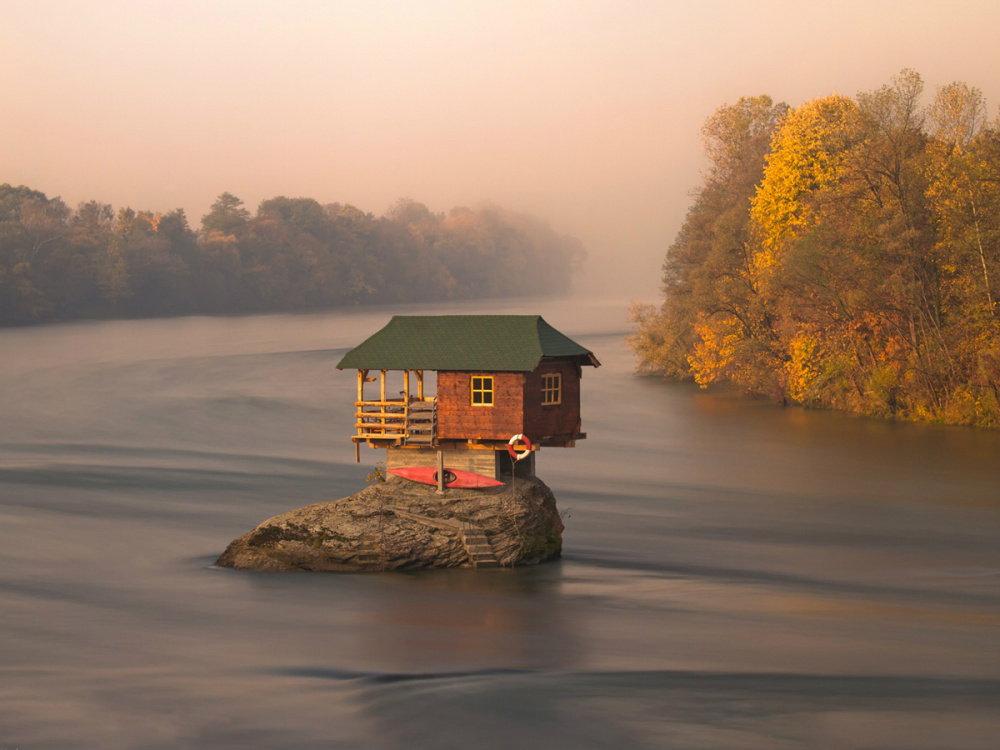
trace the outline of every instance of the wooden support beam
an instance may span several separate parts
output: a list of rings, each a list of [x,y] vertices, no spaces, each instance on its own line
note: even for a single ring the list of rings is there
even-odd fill
[[[404,371],[404,402],[408,404],[410,397],[410,372],[408,369]]]
[[[380,370],[380,400],[385,403],[386,400],[386,370]]]
[[[363,393],[366,371],[359,369],[358,372],[358,401],[363,402],[364,400]]]
[[[423,370],[416,370],[417,384],[418,391],[417,396],[419,400],[423,401],[424,397],[424,375]]]

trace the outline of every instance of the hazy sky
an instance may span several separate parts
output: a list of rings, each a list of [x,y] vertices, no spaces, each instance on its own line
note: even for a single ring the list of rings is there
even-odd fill
[[[922,73],[930,99],[937,87],[958,79],[981,88],[995,117],[1000,99],[1000,1],[676,2],[417,1],[281,2],[0,0],[0,181],[27,185],[74,205],[89,198],[158,212],[183,207],[195,229],[217,194],[230,190],[255,209],[260,200],[282,194],[350,203],[379,214],[400,196],[412,197],[436,211],[488,201],[544,216],[558,229],[584,239],[590,254],[584,288],[653,299],[664,251],[678,229],[704,164],[698,129],[720,104],[763,92],[794,105],[835,91],[850,95],[885,84],[904,66]]]

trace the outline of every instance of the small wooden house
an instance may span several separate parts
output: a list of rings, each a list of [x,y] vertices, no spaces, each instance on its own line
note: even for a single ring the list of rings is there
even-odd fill
[[[600,366],[594,354],[562,334],[537,315],[450,315],[442,316],[394,316],[387,325],[345,355],[336,367],[358,370],[355,434],[356,456],[360,461],[360,443],[387,450],[386,467],[433,466],[439,451],[446,451],[448,466],[494,477],[512,470],[507,448],[511,436],[525,434],[536,450],[542,446],[570,447],[587,436],[582,430],[579,398],[582,366]],[[402,372],[401,389],[388,383],[393,372]],[[436,372],[436,393],[430,396],[427,375]],[[524,468],[533,474],[533,455]]]

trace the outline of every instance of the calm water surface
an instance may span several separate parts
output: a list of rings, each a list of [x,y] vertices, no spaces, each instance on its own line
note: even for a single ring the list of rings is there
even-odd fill
[[[633,376],[622,304],[531,301],[304,315],[87,323],[0,331],[0,747],[11,748],[907,748],[997,748],[1000,735],[1000,433],[887,423],[769,405]],[[537,464],[567,517],[563,561],[528,569],[373,575],[260,574],[218,569],[211,565],[232,538],[286,509],[355,492],[378,455],[366,450],[358,467],[348,438],[356,378],[333,368],[343,352],[383,325],[392,312],[535,312],[597,353],[605,366],[584,372],[583,413],[588,439],[571,450],[545,449]]]

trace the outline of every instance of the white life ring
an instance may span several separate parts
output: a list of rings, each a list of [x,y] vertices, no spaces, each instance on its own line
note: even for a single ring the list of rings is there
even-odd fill
[[[528,457],[531,454],[532,444],[528,437],[522,434],[517,434],[510,438],[508,445],[508,451],[510,455],[516,462]],[[526,446],[524,450],[520,452],[515,452],[514,447],[519,442],[523,442]]]

